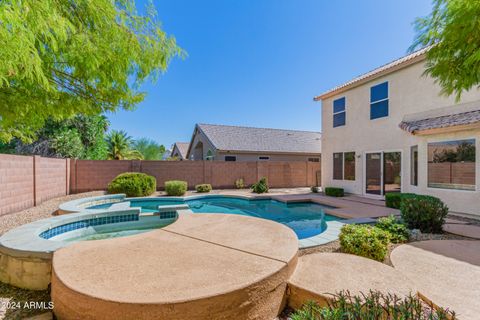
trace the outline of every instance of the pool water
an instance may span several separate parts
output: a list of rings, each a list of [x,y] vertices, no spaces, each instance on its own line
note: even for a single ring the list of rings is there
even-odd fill
[[[109,231],[98,233],[94,233],[89,235],[85,235],[77,237],[67,238],[64,240],[67,242],[73,242],[89,240],[99,240],[112,238],[128,236],[142,233],[154,230],[155,228],[146,228],[142,229],[137,229],[117,231]]]
[[[130,200],[131,207],[141,207],[143,212],[156,212],[159,205],[172,205],[187,204],[194,213],[219,213],[236,214],[257,217],[274,221],[284,224],[293,230],[299,239],[308,238],[319,234],[326,230],[326,221],[337,221],[342,219],[324,213],[324,209],[330,207],[309,202],[295,203],[285,203],[273,200],[251,200],[232,197],[203,197],[189,200],[176,199],[172,200],[163,199],[139,200],[134,199]],[[103,204],[88,208],[95,209],[108,208],[111,204]]]

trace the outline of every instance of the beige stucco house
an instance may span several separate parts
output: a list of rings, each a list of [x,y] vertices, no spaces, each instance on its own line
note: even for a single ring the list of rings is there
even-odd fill
[[[480,215],[480,156],[478,151],[480,146],[480,91],[476,89],[463,93],[461,101],[456,102],[454,97],[440,96],[440,88],[432,78],[423,75],[426,49],[422,49],[367,73],[318,96],[313,99],[322,102],[322,185],[342,187],[348,192],[381,199],[388,192],[409,192],[432,195],[441,198],[453,212]]]
[[[321,152],[321,133],[317,132],[249,127],[204,124],[196,124],[187,153],[187,158],[191,160],[243,161],[305,161],[320,162]]]
[[[187,154],[189,146],[189,143],[187,142],[175,142],[173,146],[172,145],[172,150],[170,156],[172,158],[180,160],[184,160],[187,159]]]

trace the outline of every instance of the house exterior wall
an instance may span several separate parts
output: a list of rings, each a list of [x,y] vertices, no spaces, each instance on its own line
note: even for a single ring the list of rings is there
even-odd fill
[[[171,157],[178,158],[180,160],[184,160],[184,159],[181,153],[176,144],[175,144],[171,153]]]
[[[413,135],[400,129],[398,125],[406,115],[443,108],[456,104],[454,97],[439,96],[440,89],[430,77],[421,76],[424,70],[424,62],[419,62],[323,100],[322,105],[322,186],[330,186],[343,187],[345,191],[357,194],[364,194],[365,176],[365,153],[375,151],[401,151],[402,192],[412,192],[437,196],[443,200],[450,207],[451,211],[480,215],[480,208],[477,203],[480,198],[480,129],[461,132],[438,134],[425,136]],[[469,191],[431,188],[427,187],[427,143],[456,140],[466,138],[476,138],[476,191]],[[370,87],[386,81],[389,83],[389,117],[370,120]],[[354,181],[333,180],[333,153],[355,151],[356,158],[355,165],[356,176]],[[333,128],[333,101],[342,97],[346,97],[346,125]],[[418,145],[418,186],[411,186],[410,181],[410,147]],[[480,100],[480,91],[476,89],[463,94],[461,104]]]
[[[190,149],[188,155],[187,154],[187,159],[192,160],[205,160],[207,156],[209,150],[211,150],[214,156],[213,160],[216,160],[215,157],[216,150],[204,133],[197,129],[196,130],[194,136],[190,145]],[[203,148],[201,153],[203,157],[199,158],[195,152],[195,150],[199,143],[203,143]]]
[[[225,158],[225,156],[235,156],[237,162],[242,161],[308,161],[309,158],[316,158],[320,160],[320,154],[282,154],[260,153],[251,153],[229,152],[224,152],[220,151],[215,155],[215,160],[219,160],[223,161]],[[259,157],[269,157],[269,160],[260,160]]]

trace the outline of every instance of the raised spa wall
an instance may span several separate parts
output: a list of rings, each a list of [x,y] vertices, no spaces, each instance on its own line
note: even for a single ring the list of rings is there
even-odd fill
[[[158,215],[145,215],[140,218],[140,208],[91,210],[84,210],[80,212],[57,216],[32,222],[11,230],[0,237],[0,281],[17,287],[32,290],[46,290],[51,282],[52,268],[52,258],[55,251],[70,244],[61,234],[68,233],[70,237],[77,237],[117,225],[120,229],[127,224],[135,223],[135,227],[144,227],[148,226],[159,227],[170,224],[176,220],[177,214],[188,207],[184,205],[163,207]],[[74,207],[67,209],[73,209],[64,212],[74,212]],[[125,197],[116,197],[116,201]],[[94,201],[92,205],[99,204]]]

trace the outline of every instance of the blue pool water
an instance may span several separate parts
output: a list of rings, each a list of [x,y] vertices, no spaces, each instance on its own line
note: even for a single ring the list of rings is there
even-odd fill
[[[182,199],[176,200],[157,199],[147,200],[130,200],[132,207],[141,207],[143,212],[156,212],[159,205],[166,205],[187,204],[194,213],[218,213],[237,214],[262,218],[275,221],[283,224],[291,228],[296,234],[299,239],[311,237],[321,233],[325,230],[327,221],[336,221],[341,219],[324,213],[324,209],[329,207],[309,202],[295,203],[288,204],[273,200],[250,200],[231,197],[207,197],[183,201]],[[93,209],[108,208],[111,204],[104,204],[89,208]]]

